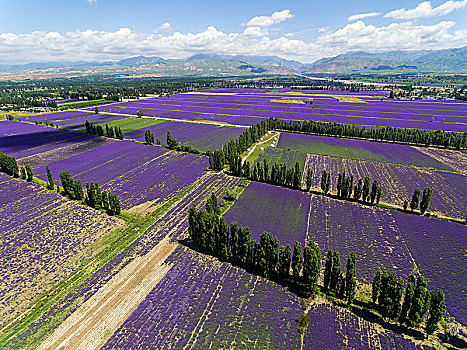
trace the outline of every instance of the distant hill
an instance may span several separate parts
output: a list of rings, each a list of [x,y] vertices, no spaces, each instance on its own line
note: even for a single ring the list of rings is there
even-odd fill
[[[383,71],[400,72],[462,72],[467,72],[467,46],[459,49],[436,50],[400,51],[395,51],[379,53],[371,53],[360,51],[351,52],[333,57],[321,59],[305,67],[304,70],[309,73],[318,72],[325,72],[334,73],[372,71],[379,72]]]
[[[123,59],[117,62],[118,65],[131,66],[137,66],[151,64],[156,64],[165,61],[163,58],[154,56],[153,57],[137,56],[136,57],[126,58],[128,59]]]
[[[70,77],[99,75],[132,77],[146,77],[155,76],[159,77],[178,76],[196,77],[211,76],[239,76],[250,75],[334,73],[373,72],[377,73],[416,72],[438,72],[461,73],[467,72],[467,46],[462,48],[442,50],[395,51],[376,53],[372,53],[361,51],[350,52],[333,57],[323,58],[310,64],[304,64],[297,61],[284,59],[276,56],[260,56],[212,54],[200,53],[184,59],[166,59],[155,56],[146,57],[142,56],[131,57],[115,62],[62,61],[41,63],[31,63],[20,65],[0,65],[1,80],[13,79],[17,80],[31,78]]]

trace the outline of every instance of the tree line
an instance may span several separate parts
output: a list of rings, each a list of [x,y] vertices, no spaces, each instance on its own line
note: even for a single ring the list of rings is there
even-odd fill
[[[409,327],[419,328],[427,313],[429,315],[425,323],[425,330],[428,334],[432,334],[438,329],[438,325],[445,315],[445,297],[443,291],[436,292],[428,290],[426,279],[421,275],[416,278],[414,271],[410,274],[404,294],[404,282],[402,278],[398,278],[394,270],[390,273],[385,271],[377,270],[374,276],[372,284],[372,301],[380,312],[382,316],[392,321],[396,321]]]
[[[67,170],[60,172],[60,180],[62,184],[64,194],[71,199],[85,202],[89,206],[96,209],[100,208],[104,210],[110,215],[117,215],[121,212],[119,196],[109,191],[102,191],[97,181],[96,182],[86,183],[85,187],[86,189],[86,194],[84,191],[80,179],[74,179]],[[53,189],[53,179],[50,173],[50,178],[49,176],[50,170],[47,170],[48,176],[49,184]]]
[[[194,205],[190,208],[188,218],[188,231],[191,242],[202,251],[238,266],[246,268],[267,278],[283,284],[292,284],[298,292],[308,297],[314,297],[319,291],[318,281],[321,271],[322,259],[320,249],[314,242],[308,242],[302,252],[302,244],[296,241],[292,250],[290,245],[281,245],[279,239],[270,232],[263,232],[260,236],[259,243],[252,239],[250,229],[242,226],[235,222],[229,225],[221,215],[216,196],[212,194],[208,200],[204,209],[197,210]],[[332,272],[333,280],[337,278],[335,274],[339,275],[338,283],[342,298],[346,300],[349,306],[353,302],[356,288],[356,256],[353,252],[349,257],[347,263],[347,270],[345,274],[336,266]]]
[[[462,149],[467,148],[467,133],[448,132],[443,130],[429,131],[388,126],[377,128],[369,128],[334,122],[330,123],[318,121],[290,121],[278,119],[275,121],[276,129],[280,130],[327,136],[359,138],[383,142],[388,141],[406,144],[414,144],[422,146],[436,146],[449,148]]]
[[[124,136],[122,131],[120,127],[116,126],[112,127],[105,124],[105,131],[104,129],[101,125],[97,124],[97,125],[90,123],[86,120],[85,124],[86,132],[89,134],[108,137],[123,140]]]

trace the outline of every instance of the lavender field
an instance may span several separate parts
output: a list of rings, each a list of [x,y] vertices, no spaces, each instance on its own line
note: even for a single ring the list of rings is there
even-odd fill
[[[461,310],[466,307],[465,301],[465,289],[459,279],[465,274],[456,271],[463,271],[467,265],[463,250],[467,231],[464,225],[441,220],[415,216],[398,212],[320,196],[260,183],[252,182],[244,191],[240,197],[224,216],[228,223],[236,220],[240,224],[251,228],[252,238],[257,240],[263,231],[271,232],[278,237],[281,244],[292,244],[299,240],[303,245],[308,241],[313,241],[319,245],[324,259],[325,252],[330,249],[339,251],[343,262],[352,251],[357,254],[357,276],[360,281],[370,284],[376,270],[381,267],[394,272],[406,279],[413,267],[418,266],[433,288],[445,290],[448,311],[462,322],[466,322],[465,317]],[[438,244],[444,237],[450,237],[446,243]],[[445,269],[457,266],[449,274]],[[421,244],[421,236],[426,243]],[[451,242],[452,249],[447,248]],[[436,226],[429,228],[430,223]],[[425,254],[432,257],[428,260]]]
[[[233,346],[245,348],[251,347],[285,349],[300,347],[300,338],[297,333],[295,321],[301,312],[302,300],[273,283],[248,273],[243,270],[180,247],[165,263],[174,265],[165,276],[104,346],[103,349],[170,348],[229,348]]]
[[[435,169],[453,171],[451,167],[444,163],[424,153],[417,148],[405,145],[349,139],[343,139],[328,137],[307,135],[282,132],[279,138],[278,147],[283,149],[299,151],[307,153],[326,155],[337,157],[367,160],[397,164],[410,165]]]
[[[467,273],[467,228],[465,224],[467,201],[467,153],[458,137],[452,142],[459,150],[290,133],[279,130],[270,117],[291,121],[317,121],[345,123],[371,129],[385,126],[459,132],[467,132],[467,102],[457,101],[400,100],[389,98],[390,90],[363,90],[275,88],[220,88],[197,81],[199,92],[182,84],[144,97],[144,92],[128,88],[124,81],[116,99],[124,101],[97,106],[100,114],[94,113],[94,106],[59,112],[45,113],[0,122],[0,157],[0,327],[0,348],[11,349],[324,349],[431,350],[444,348],[457,349],[465,347],[467,296],[465,277]],[[427,337],[427,314],[419,327],[408,327],[386,317],[383,309],[370,303],[373,277],[378,269],[393,271],[406,282],[411,271],[426,278],[429,290],[445,292],[446,319],[459,325],[462,333],[448,343],[442,329]],[[354,177],[353,185],[365,177],[377,180],[383,194],[378,205],[337,198],[337,176],[343,172]],[[236,162],[250,160],[293,167],[299,163],[302,184],[292,171],[275,177],[282,186],[253,181]],[[414,188],[434,190],[426,216],[400,210],[404,200],[410,201]],[[331,270],[336,288],[325,289],[324,262],[329,249],[339,253],[344,279]],[[119,211],[114,210],[115,199],[86,187],[84,196],[72,196],[82,190],[59,176],[64,170],[84,184],[97,181],[102,189],[118,196]],[[123,130],[124,140],[87,134],[83,127],[86,120],[94,124],[118,126]],[[274,243],[262,232],[271,232],[283,246],[300,242],[304,251],[301,263],[281,252],[277,257]],[[179,143],[199,149],[203,154],[170,150],[165,143],[168,131]],[[323,169],[330,173],[329,195],[323,195],[320,182]],[[345,262],[352,251],[357,256],[354,281]],[[30,166],[34,177],[26,179],[26,171],[14,169],[14,161],[4,155],[13,156],[20,167]],[[321,261],[309,255],[311,242],[320,247]],[[146,145],[145,132],[149,131],[163,144]],[[345,308],[351,285],[355,281],[356,298]],[[305,191],[307,170],[313,170],[311,191]],[[277,141],[259,144],[270,133],[280,135]],[[238,223],[246,230],[230,231],[226,224]],[[49,190],[47,166],[57,187]],[[35,120],[53,122],[55,127],[34,124]],[[248,229],[256,243],[245,239]]]
[[[18,315],[39,295],[53,286],[62,279],[67,277],[82,263],[92,258],[97,247],[94,243],[122,224],[122,221],[66,199],[59,195],[45,190],[40,186],[0,175],[0,228],[1,245],[0,274],[5,277],[1,279],[0,285],[1,325]]]
[[[200,120],[205,119],[244,125],[250,125],[248,119],[268,118],[273,117],[291,120],[313,120],[329,122],[337,122],[370,126],[388,126],[427,129],[428,130],[465,131],[467,126],[467,115],[464,103],[446,103],[435,101],[400,101],[388,99],[387,92],[380,92],[380,97],[367,92],[351,94],[339,92],[308,91],[302,92],[285,89],[279,89],[267,91],[258,91],[246,89],[230,91],[226,89],[221,91],[216,90],[196,93],[175,95],[169,98],[162,97],[102,106],[102,110],[133,115],[139,110],[148,116],[156,116],[180,119]],[[274,103],[274,101],[285,97],[308,98],[313,98],[313,104]]]
[[[301,186],[305,186],[306,176],[308,169],[312,169],[313,173],[312,189],[320,190],[320,180],[323,169],[331,173],[331,193],[336,191],[338,174],[345,171],[348,176],[353,175],[355,184],[366,176],[377,180],[383,191],[382,202],[401,207],[405,199],[409,202],[415,188],[422,189],[429,186],[434,192],[430,203],[429,211],[444,216],[463,219],[465,215],[467,192],[467,174],[402,166],[388,163],[365,161],[312,154],[308,154],[304,169]]]
[[[162,123],[130,132],[125,134],[125,138],[138,140],[144,142],[145,131],[150,130],[154,136],[155,139],[158,139],[165,144],[168,130],[174,138],[180,143],[187,144],[201,151],[206,151],[207,149],[216,150],[220,148],[231,139],[238,137],[245,129],[241,128],[210,125],[166,121]]]

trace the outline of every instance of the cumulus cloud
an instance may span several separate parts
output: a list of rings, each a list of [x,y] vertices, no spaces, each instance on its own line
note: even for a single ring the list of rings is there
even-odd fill
[[[327,26],[325,27],[320,28],[319,27],[318,32],[323,33],[328,31],[329,29],[329,27]]]
[[[269,27],[275,24],[281,23],[282,22],[288,19],[291,19],[295,16],[290,13],[290,10],[286,9],[282,11],[278,11],[274,12],[271,16],[259,16],[253,17],[250,21],[245,24],[241,24],[249,27]]]
[[[383,17],[404,20],[408,20],[420,18],[440,16],[448,14],[453,11],[465,7],[467,4],[467,0],[457,1],[453,1],[449,0],[437,7],[432,7],[430,1],[425,1],[419,4],[416,8],[407,10],[403,8],[388,12]]]
[[[169,22],[165,22],[159,27],[153,30],[153,33],[157,33],[162,31],[167,32],[171,32],[172,30],[171,24]]]
[[[372,25],[366,25],[362,20],[346,25],[346,26],[332,33],[322,35],[317,41],[319,45],[353,49],[380,51],[385,50],[408,49],[406,50],[421,49],[435,49],[464,46],[467,41],[467,30],[462,30],[451,33],[449,30],[453,28],[456,22],[451,21],[442,21],[436,24],[430,25],[416,25],[412,22],[394,23],[384,26],[379,27]]]
[[[377,12],[372,12],[370,13],[366,13],[353,15],[348,17],[348,21],[353,21],[362,19],[366,18],[373,17],[381,15],[381,13]]]
[[[87,2],[92,4],[93,3],[97,3],[97,0],[86,0]]]
[[[307,63],[326,56],[332,56],[352,50],[379,51],[388,50],[442,49],[464,46],[467,41],[467,29],[456,27],[454,21],[444,21],[431,25],[419,25],[410,21],[395,23],[384,26],[368,25],[360,20],[348,24],[338,30],[320,29],[320,37],[311,41],[298,40],[292,35],[270,38],[268,32],[269,27],[249,26],[241,32],[223,32],[212,25],[197,33],[166,32],[172,28],[167,22],[151,33],[138,32],[129,28],[121,28],[116,31],[80,30],[66,33],[37,31],[30,33],[0,33],[0,62],[12,64],[66,60],[86,60],[90,61],[117,60],[135,55],[158,56],[166,58],[183,58],[197,53],[245,55],[275,55],[289,59],[294,59]]]

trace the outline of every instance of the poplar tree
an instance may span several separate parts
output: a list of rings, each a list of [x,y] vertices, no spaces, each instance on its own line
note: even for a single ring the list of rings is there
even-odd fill
[[[378,300],[380,292],[381,286],[382,275],[382,271],[379,269],[378,269],[375,274],[372,283],[372,300],[374,304],[376,304]]]
[[[286,245],[288,246],[282,246],[280,247],[279,258],[279,273],[281,277],[285,280],[289,278],[290,273],[291,257],[291,249],[290,245]]]
[[[292,258],[292,268],[293,276],[296,282],[298,282],[300,278],[300,274],[302,267],[302,250],[301,243],[297,241],[294,244],[294,248]]]
[[[31,182],[33,179],[33,172],[29,164],[26,164],[25,167],[27,179],[28,182]]]
[[[341,263],[339,253],[336,251],[334,251],[333,256],[333,264],[331,272],[330,286],[329,288],[330,290],[335,292],[336,293],[338,292],[339,284],[342,271],[341,270]]]
[[[441,290],[436,293],[432,292],[431,300],[431,304],[429,312],[430,315],[426,323],[425,329],[428,334],[432,334],[438,330],[438,323],[442,320],[445,313],[446,312],[445,299],[444,293]]]
[[[307,171],[306,186],[306,191],[309,191],[312,185],[313,174],[313,170],[310,168],[309,167]]]
[[[324,288],[326,291],[329,290],[330,283],[331,279],[332,270],[333,258],[333,252],[330,248],[327,253],[325,264],[324,277]]]
[[[412,272],[409,277],[404,297],[404,299],[399,317],[399,322],[402,323],[406,323],[408,314],[409,311],[412,303],[412,299],[415,291],[416,277],[414,273]]]
[[[371,180],[369,177],[365,177],[363,186],[362,191],[362,200],[365,202],[367,202],[369,198],[370,188],[370,184]]]
[[[354,252],[353,252],[348,256],[347,260],[345,280],[345,297],[348,307],[352,304],[355,297],[356,289],[356,256]]]
[[[24,167],[21,167],[19,168],[20,172],[20,178],[24,180],[26,180],[27,177],[26,170]]]
[[[428,187],[425,187],[423,191],[422,198],[420,204],[420,210],[421,214],[423,214],[427,211],[431,200],[432,194],[432,189]]]
[[[54,181],[50,170],[48,166],[46,166],[47,176],[48,181],[47,188],[51,190],[53,190],[55,186],[54,185]]]
[[[412,199],[410,203],[410,208],[412,212],[416,209],[418,208],[419,200],[420,190],[417,188],[416,188],[412,197]]]
[[[376,180],[374,180],[371,189],[370,198],[371,204],[374,204],[377,194],[378,190],[378,181]]]
[[[424,315],[425,303],[427,296],[428,291],[426,279],[422,276],[417,277],[417,283],[415,289],[408,317],[408,322],[410,326],[414,327],[419,325]]]

